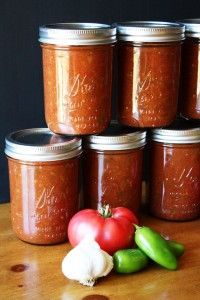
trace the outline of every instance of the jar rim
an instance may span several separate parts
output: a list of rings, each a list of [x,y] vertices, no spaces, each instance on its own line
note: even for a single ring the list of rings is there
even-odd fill
[[[187,19],[179,20],[178,22],[184,25],[185,27],[185,33],[186,37],[198,37],[196,38],[200,37],[200,18],[196,18],[192,19]]]
[[[82,150],[81,143],[81,139],[72,136],[64,137],[53,133],[47,128],[32,128],[30,129],[25,129],[13,132],[7,135],[5,139],[5,154],[9,157],[20,160],[27,161],[33,161],[38,162],[62,160],[72,158],[81,154]]]
[[[87,137],[86,136],[85,142],[84,144],[86,148],[90,149],[99,150],[126,150],[139,148],[145,145],[146,143],[146,131],[135,131],[133,132],[127,133],[123,133],[116,135],[101,134],[97,135],[91,135]]]
[[[117,33],[119,40],[125,41],[142,42],[167,42],[180,41],[184,39],[185,25],[175,22],[150,21],[130,21],[128,22],[116,23],[117,29]]]
[[[42,43],[62,45],[92,45],[111,44],[116,42],[116,27],[113,25],[97,23],[50,23],[52,24],[41,25],[39,28],[39,42]]]
[[[197,127],[198,128],[182,129],[175,130],[173,129],[156,129],[152,130],[152,139],[153,141],[178,144],[183,144],[200,143],[200,126],[199,128]]]

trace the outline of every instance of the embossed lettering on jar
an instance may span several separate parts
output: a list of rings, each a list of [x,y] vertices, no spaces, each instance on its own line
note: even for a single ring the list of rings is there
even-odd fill
[[[155,129],[153,132],[151,148],[151,166],[150,189],[150,209],[153,214],[158,217],[170,220],[181,221],[194,219],[200,216],[200,128],[196,128],[192,129]]]
[[[83,158],[84,184],[83,186],[84,194],[85,207],[99,208],[103,205],[108,204],[112,207],[123,206],[128,208],[136,212],[139,210],[141,202],[142,167],[143,157],[143,149],[146,142],[146,132],[134,131],[130,128],[124,128],[116,125],[111,125],[102,135],[94,135],[87,138],[85,144],[85,149]]]
[[[29,129],[11,133],[6,139],[6,147],[5,152],[8,158],[10,186],[11,208],[12,227],[17,236],[22,240],[35,244],[53,244],[65,241],[67,238],[67,226],[70,219],[77,211],[79,207],[79,159],[81,152],[81,140],[76,138],[66,138],[54,135],[47,129]]]
[[[183,116],[190,119],[200,119],[200,72],[199,74],[200,63],[199,59],[200,55],[200,19],[187,19],[180,21],[185,25],[186,31],[186,38],[183,44],[182,51],[182,60],[181,77],[180,100],[180,110]]]
[[[103,24],[81,23],[65,23],[63,24],[51,24],[40,27],[40,36],[39,41],[41,42],[43,62],[44,94],[45,106],[45,118],[48,126],[54,133],[83,135],[86,134],[100,133],[108,127],[111,115],[112,68],[113,50],[116,38],[116,28]]]
[[[180,66],[181,42],[184,37],[184,26],[175,23],[155,22],[147,22],[126,22],[118,24],[118,35],[119,39],[118,46],[119,81],[118,102],[118,111],[120,123],[135,127],[156,127],[165,126],[171,124],[176,117],[177,109],[179,84]]]

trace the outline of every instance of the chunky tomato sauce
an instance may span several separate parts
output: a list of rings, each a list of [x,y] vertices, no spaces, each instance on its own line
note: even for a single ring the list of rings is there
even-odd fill
[[[84,195],[84,199],[86,207],[98,208],[105,204],[108,204],[112,207],[124,206],[136,212],[138,212],[140,206],[141,200],[142,167],[143,153],[142,147],[137,149],[118,151],[119,150],[109,151],[86,150],[83,157],[83,170],[84,174],[83,178],[84,180],[83,185]]]
[[[186,39],[183,45],[182,58],[181,86],[180,93],[180,101],[181,113],[186,117],[190,119],[200,119],[200,74],[199,70],[200,66],[200,46],[199,39],[195,38],[186,38]]]
[[[119,69],[119,84],[118,107],[119,120],[122,124],[137,127],[157,127],[169,125],[176,118],[177,108],[179,83],[181,42],[161,43],[151,43],[135,44],[128,42],[121,42],[118,47]]]
[[[152,213],[156,216],[164,219],[181,221],[194,219],[200,216],[200,144],[165,145],[161,143],[153,142],[151,148],[151,166],[150,189],[150,208]]]
[[[44,91],[45,105],[45,116],[48,127],[55,133],[66,134],[74,134],[78,135],[87,134],[99,133],[108,127],[111,116],[111,100],[112,78],[112,67],[113,45],[73,46],[61,46],[42,44],[43,60]]]
[[[77,157],[61,161],[47,162],[25,162],[18,160],[8,158],[9,168],[10,187],[11,207],[11,216],[13,229],[18,237],[23,240],[35,244],[53,244],[65,241],[67,238],[67,229],[68,223],[73,214],[79,209],[79,160]]]

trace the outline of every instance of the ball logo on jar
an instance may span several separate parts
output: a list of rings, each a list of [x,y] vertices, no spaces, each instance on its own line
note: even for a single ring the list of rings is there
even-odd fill
[[[199,183],[198,178],[194,173],[193,171],[194,169],[193,167],[181,169],[179,170],[175,169],[175,165],[174,168],[175,170],[174,175],[170,180],[168,175],[167,177],[166,175],[165,181],[165,185],[170,184],[168,185],[173,185],[173,190],[169,193],[172,195],[177,197],[178,198],[180,196],[191,196],[188,189],[184,191],[182,188],[186,185],[186,186],[190,187],[195,190],[199,188],[198,187]]]
[[[44,187],[41,194],[38,198],[38,200],[36,203],[36,209],[35,207],[36,212],[42,210],[42,214],[38,214],[39,218],[39,219],[43,219],[55,216],[63,213],[63,214],[62,218],[66,217],[65,212],[66,212],[65,208],[65,204],[67,200],[67,196],[68,194],[67,189],[65,193],[64,192],[56,191],[55,185],[50,187]],[[60,208],[56,207],[59,203]]]
[[[77,74],[71,78],[71,83],[69,87],[68,94],[67,96],[69,97],[73,97],[77,96],[78,93],[84,94],[88,94],[93,92],[95,89],[95,85],[93,79],[89,79],[87,75],[82,76],[82,78],[80,74]]]

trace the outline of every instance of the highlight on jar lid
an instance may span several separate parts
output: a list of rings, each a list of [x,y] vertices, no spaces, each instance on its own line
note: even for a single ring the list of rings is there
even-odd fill
[[[5,143],[5,154],[10,157],[16,159],[26,161],[51,161],[67,159],[77,156],[82,153],[81,139],[68,136],[61,136],[53,133],[47,128],[34,128],[32,129],[26,129],[18,131],[13,132],[6,136]]]
[[[200,19],[196,18],[198,19],[185,19],[177,21],[179,22],[185,26],[185,33],[186,37],[195,37],[199,38],[200,36]]]
[[[140,42],[167,42],[180,41],[185,38],[184,31],[185,33],[185,27],[183,24],[172,22],[150,21],[131,21],[129,22],[122,22],[116,24],[117,28],[117,32],[119,40],[125,41]]]
[[[52,24],[43,25],[39,27],[39,42],[44,43],[50,44],[65,45],[91,45],[106,44],[110,44],[116,42],[116,27],[113,25],[94,23],[56,23]]]
[[[98,150],[125,150],[138,148],[144,146],[146,143],[146,132],[144,131],[134,131],[134,129],[129,127],[123,126],[116,123],[111,123],[108,129],[104,132],[98,135],[91,135],[85,138],[84,144],[85,148],[93,149]]]
[[[178,144],[200,143],[200,127],[196,127],[190,126],[186,124],[176,125],[179,123],[175,123],[175,125],[172,125],[167,128],[163,128],[157,129],[152,130],[152,140],[159,142],[169,143]]]

